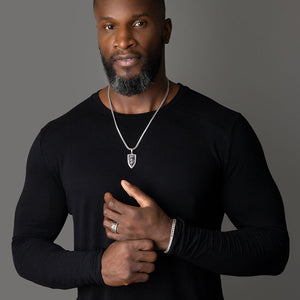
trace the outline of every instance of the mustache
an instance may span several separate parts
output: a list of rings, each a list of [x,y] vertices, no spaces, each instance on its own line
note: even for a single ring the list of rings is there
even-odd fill
[[[118,51],[116,52],[109,57],[109,60],[114,61],[118,60],[117,59],[117,57],[122,56],[131,56],[136,57],[143,60],[144,58],[139,52],[135,51],[125,51],[127,52],[122,51]],[[103,58],[104,58],[104,56],[102,52],[99,47],[99,49],[100,53]]]
[[[113,56],[112,54],[110,58],[112,61],[116,61],[120,56],[130,56],[134,57],[141,58],[141,55],[139,53],[135,52],[122,52],[118,51],[120,52],[114,53]]]

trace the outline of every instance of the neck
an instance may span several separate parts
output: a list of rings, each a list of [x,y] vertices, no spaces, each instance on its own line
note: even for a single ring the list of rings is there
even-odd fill
[[[160,105],[167,92],[168,80],[166,77],[162,80],[156,81],[150,85],[150,86],[145,92],[135,95],[129,97],[121,95],[117,93],[110,87],[109,90],[110,99],[114,110],[121,111],[126,114],[134,114],[152,111],[157,109]]]
[[[148,89],[144,92],[140,94],[131,96],[129,97],[118,94],[114,90],[110,88],[110,97],[113,109],[116,112],[126,114],[136,114],[148,112],[152,111],[157,110],[161,103],[166,93],[167,89],[167,78],[164,73],[163,75],[157,77]],[[164,106],[172,99],[177,92],[180,87],[174,83],[170,81],[169,93],[163,105]],[[106,87],[99,92],[99,96],[104,105],[110,109],[110,107],[107,95],[107,91],[108,87]]]

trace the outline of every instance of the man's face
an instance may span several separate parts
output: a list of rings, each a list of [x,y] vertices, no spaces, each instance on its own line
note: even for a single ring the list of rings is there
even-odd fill
[[[164,46],[163,31],[163,22],[159,16],[156,5],[153,5],[152,0],[99,0],[93,12],[96,18],[98,37],[98,44],[104,68],[110,84],[115,91],[123,95],[130,96],[144,92],[148,88],[160,69]]]

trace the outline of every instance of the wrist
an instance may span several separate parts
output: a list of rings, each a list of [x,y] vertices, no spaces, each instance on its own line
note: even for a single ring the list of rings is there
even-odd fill
[[[169,218],[168,219],[165,224],[163,230],[160,230],[160,237],[158,242],[157,240],[157,245],[159,250],[165,250],[167,249],[170,242],[171,233],[172,229],[173,219]]]

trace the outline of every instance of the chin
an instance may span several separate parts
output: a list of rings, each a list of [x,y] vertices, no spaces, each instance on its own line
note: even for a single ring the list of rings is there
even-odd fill
[[[136,72],[138,73],[130,72],[126,72],[125,76],[124,74],[118,74],[116,71],[116,76],[120,79],[124,81],[126,80],[130,80],[135,79],[139,77],[140,77],[142,72]]]

